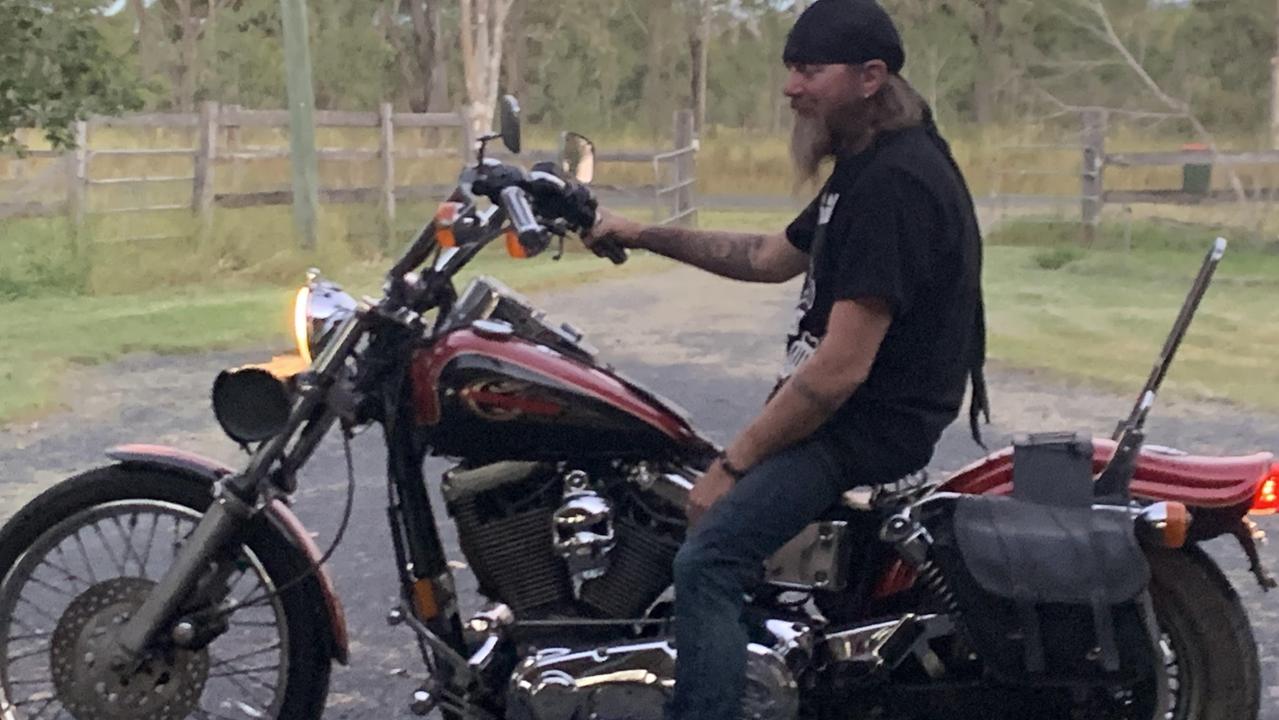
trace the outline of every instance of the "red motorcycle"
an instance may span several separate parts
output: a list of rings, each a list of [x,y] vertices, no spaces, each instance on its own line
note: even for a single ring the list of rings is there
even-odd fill
[[[501,135],[482,138],[479,163],[463,170],[456,190],[388,274],[382,298],[358,302],[314,272],[296,302],[296,336],[305,367],[285,375],[255,366],[224,372],[213,385],[213,411],[225,431],[251,454],[238,470],[179,450],[141,444],[110,449],[111,464],[70,479],[42,494],[0,530],[0,719],[318,718],[323,712],[331,663],[349,659],[345,618],[324,563],[342,537],[323,553],[288,507],[300,469],[335,425],[344,437],[375,423],[383,426],[388,456],[387,511],[403,602],[389,614],[421,651],[426,678],[410,709],[452,718],[657,718],[674,684],[670,564],[684,536],[686,493],[718,450],[675,406],[606,366],[572,326],[552,324],[526,300],[487,277],[456,293],[452,279],[485,245],[501,240],[515,257],[533,256],[594,222],[590,142],[569,133],[559,167],[535,166],[532,172],[483,157],[484,144],[499,137],[518,154],[518,107],[507,100]],[[1264,588],[1276,585],[1259,563],[1249,511],[1275,510],[1279,476],[1268,453],[1238,458],[1199,458],[1144,445],[1141,426],[1224,246],[1212,252],[1137,407],[1112,441],[1067,434],[1028,436],[937,485],[922,476],[852,493],[770,559],[748,607],[752,636],[742,718],[799,718],[976,716],[1228,720],[1256,719],[1261,688],[1257,649],[1240,599],[1200,543],[1223,534],[1238,538]],[[422,472],[428,454],[458,459],[438,481],[465,557],[490,605],[464,620]]]

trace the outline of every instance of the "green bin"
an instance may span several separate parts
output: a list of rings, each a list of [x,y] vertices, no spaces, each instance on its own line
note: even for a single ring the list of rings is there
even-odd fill
[[[1210,191],[1212,184],[1212,165],[1209,160],[1202,163],[1188,163],[1183,166],[1183,192],[1200,195],[1205,195]],[[1183,151],[1208,153],[1208,147],[1198,144],[1188,144],[1183,146]]]

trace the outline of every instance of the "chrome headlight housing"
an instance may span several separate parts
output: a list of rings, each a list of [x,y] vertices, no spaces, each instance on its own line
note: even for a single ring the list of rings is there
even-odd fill
[[[299,355],[308,366],[322,350],[336,328],[345,320],[355,314],[358,302],[338,285],[324,278],[317,269],[313,269],[307,272],[307,282],[298,291],[294,301],[293,318],[294,339]]]

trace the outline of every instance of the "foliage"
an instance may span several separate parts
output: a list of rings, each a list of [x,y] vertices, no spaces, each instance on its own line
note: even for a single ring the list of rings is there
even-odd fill
[[[1066,245],[1053,248],[1036,253],[1033,258],[1036,265],[1040,268],[1046,270],[1057,270],[1084,257],[1083,250],[1075,246]]]
[[[92,113],[108,114],[139,107],[141,103],[133,78],[121,68],[122,64],[99,29],[99,19],[86,7],[68,3],[47,3],[36,0],[0,0],[0,149],[18,144],[14,133],[21,128],[40,128],[54,146],[74,145],[74,122]]]

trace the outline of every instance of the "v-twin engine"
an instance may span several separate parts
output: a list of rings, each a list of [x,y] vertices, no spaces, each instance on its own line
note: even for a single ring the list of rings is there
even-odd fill
[[[584,650],[545,649],[526,659],[516,670],[510,684],[507,711],[508,720],[561,720],[587,718],[595,720],[660,720],[674,686],[675,649],[670,639]],[[747,719],[792,720],[799,715],[799,688],[787,660],[795,653],[807,653],[803,646],[804,635],[788,630],[790,623],[768,623],[789,635],[780,639],[774,648],[752,643],[748,648],[747,681],[740,717]]]

